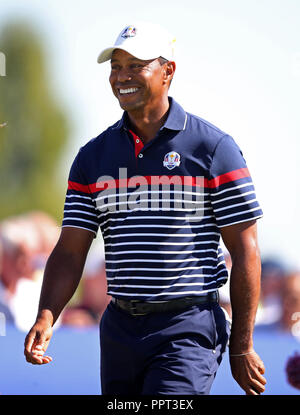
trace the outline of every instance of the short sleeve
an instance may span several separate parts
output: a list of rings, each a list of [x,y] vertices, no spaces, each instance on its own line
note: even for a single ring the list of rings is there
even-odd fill
[[[71,167],[69,175],[68,184],[64,207],[64,216],[62,224],[62,227],[75,227],[84,229],[93,232],[96,236],[98,231],[99,225],[98,217],[95,203],[90,192],[89,185],[80,167],[80,151],[74,161]]]
[[[231,136],[226,135],[221,139],[216,148],[213,157],[210,172],[209,189],[210,187],[211,202],[218,227],[222,227],[259,218],[263,216],[262,210],[256,197],[255,190],[246,162],[240,149]]]

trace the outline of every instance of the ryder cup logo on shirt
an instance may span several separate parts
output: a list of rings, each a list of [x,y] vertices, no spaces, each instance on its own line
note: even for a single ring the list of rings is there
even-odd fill
[[[121,37],[126,38],[132,37],[136,36],[136,28],[132,26],[129,26],[125,28],[121,36]]]
[[[164,156],[163,166],[168,168],[170,170],[180,165],[180,156],[177,152],[173,151],[171,151]]]

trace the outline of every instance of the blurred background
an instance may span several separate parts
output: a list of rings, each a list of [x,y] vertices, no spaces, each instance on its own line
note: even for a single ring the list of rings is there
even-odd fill
[[[180,0],[154,1],[148,4],[135,0],[128,2],[116,0],[113,5],[100,0],[43,0],[0,0],[0,326],[0,394],[100,394],[98,324],[110,299],[106,294],[106,286],[103,243],[100,233],[93,243],[78,290],[55,325],[55,333],[49,348],[53,362],[40,368],[26,364],[23,354],[24,339],[35,318],[45,263],[59,236],[70,164],[81,146],[120,118],[121,110],[109,87],[109,63],[98,65],[96,61],[99,52],[114,42],[121,29],[136,20],[152,21],[164,25],[177,39],[177,69],[170,93],[185,109],[211,122],[234,137],[242,150],[255,184],[257,197],[264,211],[264,218],[258,221],[259,240],[262,259],[262,289],[255,327],[255,345],[266,366],[267,394],[299,394],[299,389],[291,384],[286,371],[287,361],[300,351],[300,262],[298,250],[299,227],[300,141],[299,103],[300,99],[300,3],[296,0],[189,0],[183,4]],[[231,377],[227,353],[212,389],[212,394],[244,394]],[[222,305],[230,318],[231,308],[227,284],[221,291]],[[231,263],[227,254],[227,266],[230,271]],[[300,367],[294,376],[299,379]]]

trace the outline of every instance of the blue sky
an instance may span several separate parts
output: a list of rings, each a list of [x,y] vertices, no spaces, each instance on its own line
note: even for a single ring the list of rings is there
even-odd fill
[[[108,85],[109,64],[98,65],[96,61],[99,52],[114,42],[121,29],[137,20],[152,21],[164,25],[177,38],[177,69],[170,93],[186,110],[206,119],[234,137],[241,148],[253,177],[258,198],[266,215],[259,222],[259,237],[262,254],[282,255],[290,263],[298,263],[298,236],[300,229],[298,214],[300,203],[299,197],[300,177],[300,123],[299,119],[300,89],[300,31],[299,27],[300,5],[299,0],[175,0],[143,2],[139,0],[125,1],[117,0],[113,2],[90,0],[0,0],[0,26],[9,20],[22,18],[33,26],[44,42],[48,59],[49,82],[59,96],[65,103],[73,120],[72,134],[62,173],[66,180],[70,164],[79,147],[121,117],[121,111]]]

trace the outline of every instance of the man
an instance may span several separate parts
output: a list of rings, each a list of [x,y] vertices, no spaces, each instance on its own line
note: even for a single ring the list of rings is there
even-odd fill
[[[247,167],[239,149],[232,138],[205,121],[185,111],[167,94],[176,69],[173,57],[174,41],[165,30],[155,25],[145,24],[124,27],[112,48],[105,49],[99,56],[98,62],[111,61],[110,85],[124,112],[122,119],[80,149],[71,169],[61,236],[47,263],[37,319],[25,342],[26,361],[36,364],[48,363],[52,358],[44,355],[52,335],[52,326],[77,287],[91,242],[100,225],[105,245],[108,292],[112,299],[104,314],[100,325],[102,394],[208,394],[228,341],[226,320],[218,302],[218,288],[226,282],[228,275],[219,243],[221,235],[232,257],[231,287],[232,325],[229,350],[233,376],[248,395],[255,395],[264,391],[263,363],[253,349],[252,335],[260,288],[260,262],[256,231],[256,219],[262,216]]]

